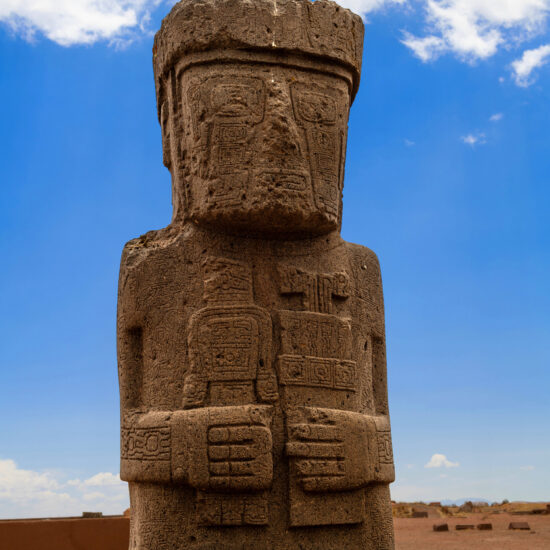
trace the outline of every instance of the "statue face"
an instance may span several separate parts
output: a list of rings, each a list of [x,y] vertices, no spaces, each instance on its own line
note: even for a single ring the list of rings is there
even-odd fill
[[[183,111],[183,130],[180,147],[188,217],[198,223],[221,226],[234,230],[267,233],[300,234],[322,234],[338,228],[341,217],[341,204],[347,125],[350,101],[348,85],[344,79],[322,73],[272,65],[232,63],[196,66],[185,70],[177,80]]]

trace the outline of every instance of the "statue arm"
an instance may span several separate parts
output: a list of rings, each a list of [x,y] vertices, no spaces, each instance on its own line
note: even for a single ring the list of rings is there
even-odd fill
[[[245,491],[266,489],[271,485],[273,472],[271,427],[272,407],[263,405],[245,405],[244,406],[210,407],[173,411],[153,411],[132,416],[131,424],[122,427],[122,447],[121,478],[127,481],[186,484],[198,489]]]
[[[359,307],[364,308],[361,317],[367,325],[363,335],[370,337],[372,373],[372,386],[365,390],[373,396],[373,407],[368,411],[357,412],[307,407],[298,408],[288,416],[288,433],[287,454],[294,458],[299,477],[304,490],[315,491],[337,491],[361,488],[374,483],[386,484],[392,482],[395,478],[388,409],[384,316],[384,308],[380,267],[376,255],[367,248],[348,244],[352,263],[358,267],[355,283],[359,296]]]

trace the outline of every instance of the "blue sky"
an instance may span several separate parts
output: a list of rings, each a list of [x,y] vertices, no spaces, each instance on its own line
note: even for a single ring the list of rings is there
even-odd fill
[[[351,0],[342,3],[365,16],[367,22],[362,84],[351,113],[344,200],[343,238],[372,247],[381,259],[386,303],[389,386],[398,481],[392,487],[394,498],[435,500],[463,498],[550,500],[549,369],[550,173],[550,0]],[[4,420],[0,442],[0,518],[80,514],[85,509],[118,514],[128,505],[125,485],[118,480],[118,395],[115,348],[116,291],[120,253],[126,240],[169,223],[171,212],[169,175],[162,165],[160,132],[157,123],[151,60],[152,34],[173,2],[142,0],[44,0],[31,10],[23,0],[0,0],[0,243],[2,254],[0,317],[0,415]]]

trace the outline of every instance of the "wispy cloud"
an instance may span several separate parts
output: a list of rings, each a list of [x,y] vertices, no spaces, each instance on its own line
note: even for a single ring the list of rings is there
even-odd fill
[[[87,510],[98,511],[108,514],[120,514],[128,507],[128,493],[127,484],[121,481],[118,475],[106,472],[100,473],[84,480],[76,479],[64,480],[62,474],[21,469],[13,460],[3,458],[0,462],[0,518],[7,519],[12,518],[37,517],[76,516]]]
[[[447,457],[443,454],[434,454],[429,461],[425,466],[425,468],[452,468],[460,466],[458,462],[453,462],[447,459]]]
[[[460,138],[462,142],[473,147],[487,143],[486,136],[484,133],[479,132],[474,134],[468,134]]]
[[[489,120],[492,122],[498,122],[502,120],[504,116],[503,113],[496,113],[492,115]]]
[[[341,0],[336,2],[356,13],[364,16],[370,13],[394,6],[399,5],[404,5],[408,3],[408,0]]]
[[[405,33],[403,43],[408,47],[421,59],[426,62],[433,60],[445,53],[451,53],[463,60],[470,62],[494,56],[500,49],[534,36],[544,30],[546,21],[550,13],[550,0],[425,0],[424,4],[426,25],[426,32],[423,37]]]
[[[82,44],[92,44],[99,41],[106,41],[114,43],[130,39],[133,32],[142,32],[144,23],[148,21],[150,11],[160,4],[163,0],[40,0],[40,2],[30,2],[26,0],[0,0],[0,21],[5,23],[17,34],[31,41],[39,34],[62,46],[70,46]]]
[[[535,49],[527,50],[523,53],[522,57],[511,64],[514,79],[517,85],[523,87],[527,87],[532,84],[534,80],[533,75],[534,71],[550,62],[550,44],[546,44]]]

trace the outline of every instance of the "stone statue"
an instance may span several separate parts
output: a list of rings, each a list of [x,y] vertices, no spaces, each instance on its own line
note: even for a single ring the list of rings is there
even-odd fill
[[[349,108],[359,86],[363,30],[361,18],[327,0],[184,0],[175,5],[155,38],[154,67],[165,164],[172,174],[174,214],[170,226],[126,243],[121,262],[118,315],[118,344],[121,405],[121,478],[129,481],[132,510],[130,550],[318,550],[337,549],[386,550],[394,548],[389,486],[394,474],[387,396],[383,297],[379,264],[373,251],[341,240],[342,193]]]

